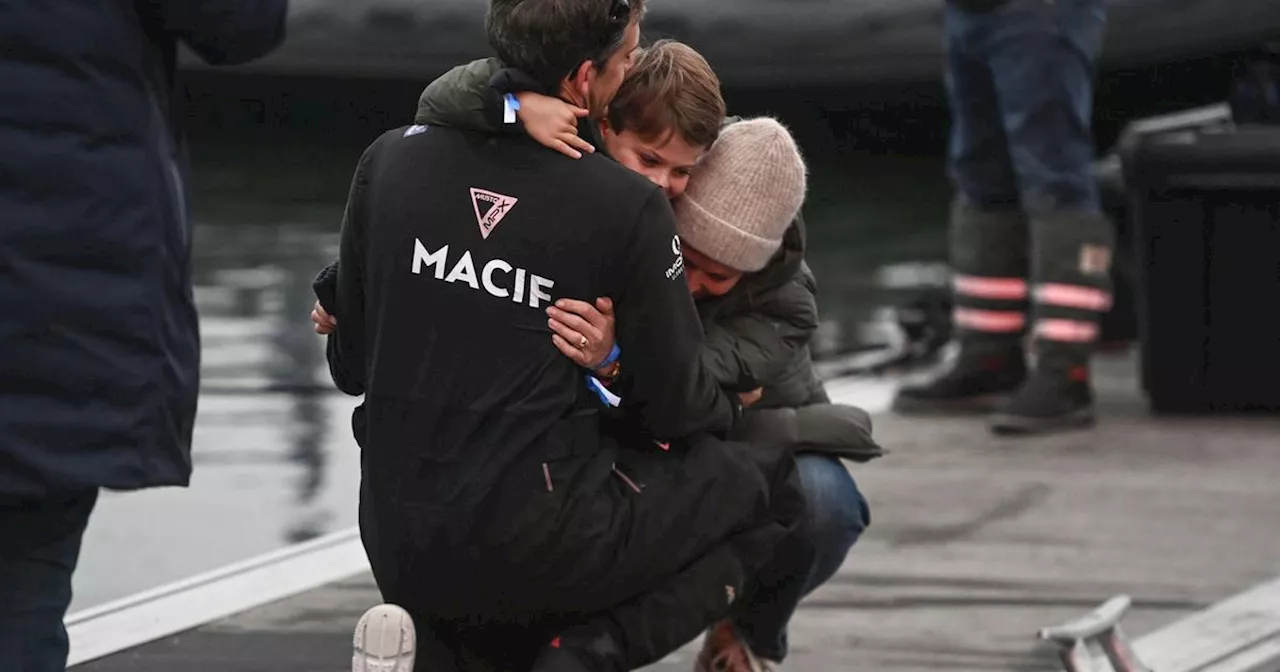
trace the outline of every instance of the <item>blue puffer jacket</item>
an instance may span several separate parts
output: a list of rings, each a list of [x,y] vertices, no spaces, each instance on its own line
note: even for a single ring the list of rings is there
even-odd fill
[[[124,489],[187,484],[191,472],[190,445],[198,385],[199,339],[190,278],[190,237],[179,110],[175,109],[175,54],[179,40],[211,64],[235,64],[266,54],[283,40],[287,0],[0,0],[0,504],[99,487]]]

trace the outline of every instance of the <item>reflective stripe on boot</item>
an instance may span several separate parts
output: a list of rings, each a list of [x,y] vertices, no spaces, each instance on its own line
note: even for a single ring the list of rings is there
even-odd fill
[[[1026,313],[1029,290],[1027,281],[1028,267],[1028,235],[1026,217],[1015,207],[981,208],[958,196],[953,203],[949,231],[949,241],[954,301],[953,325],[959,342],[982,341],[1016,344],[1025,332],[1027,325]]]
[[[1078,211],[1040,214],[1032,218],[1035,245],[1033,250],[1032,319],[1031,323],[1033,371],[1026,383],[992,418],[992,430],[999,434],[1018,434],[1052,432],[1091,426],[1095,421],[1093,398],[1088,372],[1089,360],[1098,337],[1100,319],[1112,306],[1110,270],[1114,233],[1111,223],[1100,213]]]
[[[1099,332],[1100,319],[1112,306],[1111,267],[1114,233],[1112,225],[1103,214],[1082,211],[1040,214],[1032,219],[1035,244],[1033,251],[1032,320],[1033,356],[1038,366],[1064,370],[1087,365]]]

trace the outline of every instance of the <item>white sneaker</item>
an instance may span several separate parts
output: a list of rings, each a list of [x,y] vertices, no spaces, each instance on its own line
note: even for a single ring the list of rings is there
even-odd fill
[[[401,607],[391,604],[381,604],[368,610],[359,620],[354,633],[352,667],[352,672],[413,672],[416,647],[416,632],[411,616]]]

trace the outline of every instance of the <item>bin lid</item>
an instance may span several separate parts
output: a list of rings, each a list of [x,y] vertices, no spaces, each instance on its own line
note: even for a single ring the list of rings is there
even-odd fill
[[[1122,154],[1126,183],[1133,187],[1149,189],[1170,188],[1229,190],[1280,190],[1280,126],[1243,126],[1218,126],[1160,131],[1129,138]]]

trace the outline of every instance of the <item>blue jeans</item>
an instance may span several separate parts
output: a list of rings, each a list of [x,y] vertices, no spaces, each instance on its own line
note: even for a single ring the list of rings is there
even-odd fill
[[[81,495],[31,503],[0,503],[0,670],[7,672],[64,672],[70,645],[63,621],[72,596],[72,575],[77,563],[84,531],[97,498],[97,491]]]
[[[1099,196],[1090,165],[1095,157],[1091,125],[1096,61],[1102,48],[1106,24],[1103,0],[1013,0],[998,9],[984,13],[969,13],[948,2],[945,17],[946,53],[945,79],[952,113],[952,126],[949,147],[949,174],[959,194],[978,206],[1020,206],[1031,215],[1064,210],[1099,212]]]
[[[848,552],[870,523],[869,507],[851,475],[838,459],[824,455],[804,454],[796,458],[798,472],[807,501],[808,513],[790,538],[779,545],[772,560],[757,576],[756,581],[733,620],[736,630],[756,655],[774,661],[781,661],[787,653],[787,625],[802,599],[833,576],[843,563]]]

